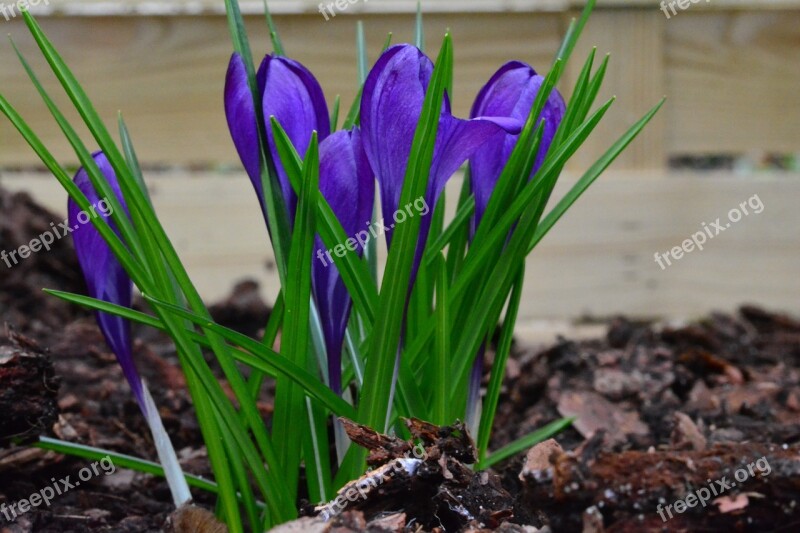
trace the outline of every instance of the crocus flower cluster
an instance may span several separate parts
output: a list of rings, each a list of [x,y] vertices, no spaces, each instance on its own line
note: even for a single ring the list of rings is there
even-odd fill
[[[304,153],[315,130],[320,140],[320,189],[347,233],[351,235],[372,216],[376,178],[379,186],[383,214],[387,217],[398,210],[410,152],[434,66],[432,61],[415,46],[404,44],[390,47],[381,56],[370,72],[364,85],[360,107],[360,126],[332,134],[325,100],[319,84],[310,71],[294,60],[270,54],[263,60],[256,77],[259,94],[252,97],[243,58],[235,52],[229,64],[225,90],[225,109],[233,141],[264,209],[259,131],[266,132],[266,168],[274,169],[290,216],[295,213],[296,197],[279,159],[269,118],[276,117],[299,153]],[[476,222],[480,220],[498,177],[509,157],[543,79],[524,63],[513,62],[503,66],[480,92],[470,119],[453,117],[448,95],[443,104],[425,196],[426,204],[434,207],[449,178],[469,159],[473,165],[471,185],[476,197]],[[329,266],[313,262],[313,295],[320,313],[328,356],[330,385],[337,392],[341,392],[341,351],[352,303],[335,265]],[[564,102],[554,90],[544,112],[545,132],[536,163],[540,165],[564,111]],[[412,284],[431,228],[432,210],[422,218],[412,276]],[[392,231],[387,227],[387,244],[391,247]],[[319,237],[314,252],[324,247]]]

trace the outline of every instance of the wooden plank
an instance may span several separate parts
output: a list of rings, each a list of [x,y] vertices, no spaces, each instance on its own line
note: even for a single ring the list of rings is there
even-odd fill
[[[168,1],[146,0],[38,0],[40,4],[34,7],[34,12],[42,14],[117,15],[163,15],[220,13],[224,11],[224,2],[220,0],[172,0]],[[423,0],[423,7],[426,13],[445,12],[486,12],[563,11],[572,8],[581,8],[586,2],[582,0],[461,0],[457,2],[450,0]],[[416,11],[417,0],[341,0],[341,5],[347,5],[342,11],[357,13],[412,13]],[[800,7],[800,0],[714,0],[714,2],[689,4],[693,10],[747,9],[784,9]],[[320,0],[269,0],[270,10],[276,14],[318,13]],[[598,0],[598,8],[637,8],[657,10],[659,2],[652,0]],[[242,11],[249,14],[261,14],[263,10],[263,0],[239,0]],[[325,4],[335,3],[336,0],[325,0]]]
[[[611,135],[631,123],[664,94],[670,99],[660,115],[618,164],[618,168],[652,168],[671,155],[764,151],[788,153],[800,151],[800,59],[800,11],[772,11],[702,12],[693,8],[667,20],[653,9],[599,10],[588,27],[562,89],[567,93],[589,45],[598,44],[599,55],[613,51],[605,96],[619,96],[598,135],[577,158],[577,170],[613,141]],[[112,124],[119,108],[125,113],[145,165],[179,165],[202,166],[239,164],[225,125],[221,101],[223,78],[231,48],[224,19],[218,16],[77,17],[44,19],[44,26],[96,102],[101,114]],[[428,50],[435,51],[444,29],[452,28],[456,46],[456,80],[455,111],[464,117],[477,90],[503,61],[521,58],[545,72],[563,34],[565,19],[558,13],[485,13],[481,14],[432,14],[427,17]],[[354,34],[355,16],[339,17],[325,24],[319,15],[281,16],[279,22],[288,49],[318,75],[330,100],[338,93],[348,103],[355,93]],[[19,109],[59,158],[75,161],[17,63],[9,45],[0,45],[0,89]],[[394,29],[396,42],[411,39],[413,21],[409,15],[365,15],[370,50],[378,50],[387,32]],[[38,162],[5,120],[0,119],[0,167],[27,167]],[[6,26],[43,75],[47,71],[19,19]],[[268,50],[262,16],[250,16],[247,23],[259,52]],[[59,93],[49,75],[46,85]]]
[[[800,68],[800,11],[783,12],[683,13],[666,22],[667,95],[671,98],[666,108],[668,151],[673,154],[740,153],[767,151],[782,153],[800,153]]]
[[[731,176],[666,175],[657,180],[638,172],[615,172],[605,176],[581,199],[530,257],[520,321],[528,324],[544,318],[565,319],[586,314],[604,316],[621,313],[650,317],[694,317],[715,309],[729,310],[746,301],[800,314],[800,254],[796,229],[800,222],[795,200],[800,194],[800,174],[771,175],[745,181]],[[266,232],[251,187],[242,173],[228,174],[166,172],[148,175],[156,206],[165,226],[201,293],[211,301],[223,297],[237,279],[247,276],[260,280],[268,299],[276,297],[278,282],[271,260]],[[730,210],[757,194],[765,207],[760,214],[752,213],[705,244],[703,251],[694,250],[662,271],[653,254],[666,252],[720,217],[724,220]],[[65,196],[53,179],[36,173],[3,173],[0,184],[8,188],[31,190],[37,199],[57,211],[64,212]],[[559,197],[575,179],[567,175],[554,196]],[[447,189],[452,198],[459,184],[455,177]]]
[[[200,166],[239,163],[228,132],[222,107],[223,82],[231,50],[225,18],[217,16],[197,17],[158,17],[58,18],[43,20],[43,25],[106,120],[114,125],[117,110],[122,109],[144,165],[185,165]],[[426,19],[429,50],[438,50],[441,37],[449,27],[454,37],[456,58],[454,108],[459,115],[466,116],[476,93],[502,63],[518,57],[540,68],[549,65],[562,36],[559,14],[432,15]],[[326,23],[312,16],[286,16],[279,21],[287,49],[314,72],[325,89],[329,102],[339,93],[344,106],[348,106],[356,94],[355,38],[355,18],[339,19]],[[0,88],[59,158],[75,161],[61,135],[18,64],[10,46],[0,44]],[[413,40],[413,18],[406,15],[365,16],[368,44],[373,61],[390,30],[396,42]],[[0,119],[0,167],[17,167],[37,164],[36,158],[5,119]],[[47,69],[20,21],[12,22],[9,29],[35,67],[45,74]],[[248,28],[254,40],[254,50],[267,52],[268,45],[262,17],[247,17]],[[51,76],[41,76],[54,94],[62,94]],[[497,38],[497,28],[503,28],[505,38]]]
[[[597,47],[595,70],[606,54],[610,54],[609,66],[595,108],[615,95],[616,101],[594,133],[574,156],[570,168],[578,170],[586,168],[635,122],[658,102],[665,94],[663,50],[664,17],[655,16],[648,10],[607,10],[594,13],[568,66],[567,85],[571,90],[592,47]],[[662,168],[666,162],[665,132],[664,127],[666,110],[662,110],[616,162],[614,168],[623,169],[631,168],[650,169]]]
[[[175,0],[167,1],[145,0],[46,0],[39,0],[40,4],[33,11],[42,14],[95,15],[160,15],[224,13],[224,0]],[[425,0],[423,4],[425,13],[551,11],[561,11],[569,7],[571,0],[463,0],[456,2],[449,0]],[[417,8],[417,0],[340,0],[337,7],[337,0],[324,0],[325,6],[332,5],[337,14],[414,13]],[[270,0],[269,4],[272,14],[308,14],[317,13],[320,18],[319,7],[321,0]],[[263,14],[263,0],[239,0],[240,8],[244,14]]]

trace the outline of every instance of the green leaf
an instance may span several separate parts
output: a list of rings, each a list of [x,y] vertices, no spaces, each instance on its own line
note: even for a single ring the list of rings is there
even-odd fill
[[[373,323],[378,296],[366,263],[354,252],[349,251],[341,258],[337,258],[337,268],[347,289],[353,300],[355,306],[368,322]],[[317,231],[327,247],[331,249],[347,240],[348,236],[332,209],[322,194],[317,190],[316,198],[317,206],[316,221]],[[273,118],[271,124],[277,150],[287,175],[295,191],[298,192],[300,188],[301,161],[288,136],[280,124]]]
[[[315,235],[316,213],[316,200],[318,196],[319,168],[319,155],[316,131],[312,136],[304,161],[302,186],[298,193],[298,204],[289,260],[289,271],[294,274],[289,277],[285,286],[285,315],[281,346],[282,355],[298,366],[305,365],[310,352],[311,259]],[[296,497],[298,486],[303,430],[298,428],[298,421],[305,419],[304,392],[288,379],[278,379],[276,384],[275,407],[273,418],[273,434],[281,436],[277,443],[277,451],[280,463],[283,467],[289,492],[292,498]]]
[[[568,427],[574,422],[575,418],[564,418],[550,423],[528,435],[507,445],[490,455],[485,459],[478,463],[477,470],[484,470],[506,459],[526,450],[539,443],[554,436]]]
[[[366,44],[365,31],[363,21],[357,21],[356,38],[356,49],[357,67],[359,86],[360,88],[365,83],[368,73],[368,58],[366,48]]]
[[[132,174],[140,189],[143,196],[149,201],[152,207],[152,202],[146,185],[144,181],[143,175],[136,152],[133,145],[130,134],[121,112],[118,112],[118,126],[123,150],[128,167],[131,169]]]
[[[269,347],[242,334],[167,302],[145,295],[145,299],[158,308],[162,308],[170,313],[211,331],[232,344],[247,351],[235,350],[231,351],[238,361],[272,376],[283,375],[293,380],[311,396],[319,401],[338,416],[354,419],[356,415],[354,408],[321,384],[318,378],[292,363]],[[160,330],[165,330],[165,326],[160,319],[135,310],[81,295],[44,288],[44,292],[64,300],[90,309],[104,312],[125,318],[131,321]],[[210,342],[204,335],[188,331],[188,336],[195,342],[204,346],[209,346]]]
[[[417,0],[417,5],[415,21],[415,46],[419,49],[424,53],[425,51],[425,42],[424,31],[423,16],[421,4],[421,0]],[[452,94],[452,91],[449,93]]]
[[[363,88],[363,84],[366,79],[367,75],[365,70],[364,81],[361,82],[359,90],[350,108],[344,123],[341,129],[349,130],[354,126],[359,124],[360,118],[360,107]],[[391,45],[392,34],[389,33],[383,47],[383,52]],[[364,56],[364,60],[366,63],[366,56]]]
[[[514,283],[504,322],[501,330],[500,337],[492,367],[490,380],[484,400],[481,415],[480,429],[477,440],[477,446],[480,460],[484,459],[487,451],[496,413],[503,382],[506,375],[506,366],[510,353],[513,341],[514,330],[520,306],[525,273],[524,264]]]
[[[468,225],[474,212],[475,206],[475,200],[473,195],[469,195],[468,199],[462,204],[447,227],[435,240],[426,246],[423,262],[428,266],[432,265],[438,260],[443,249],[451,243],[456,235],[460,233],[468,230]]]
[[[283,319],[285,306],[284,305],[283,291],[281,289],[273,305],[267,325],[263,336],[262,343],[267,348],[272,349],[275,344]],[[248,387],[250,390],[251,396],[255,402],[258,399],[266,372],[253,369],[248,381]]]
[[[561,60],[565,63],[568,61],[581,34],[596,4],[596,0],[588,0],[577,23],[573,18],[560,47],[556,55],[554,62]]]
[[[336,131],[339,119],[340,105],[341,101],[340,94],[335,97],[333,108],[330,119],[331,127],[331,131]]]
[[[448,389],[445,385],[448,381],[449,371],[450,343],[450,332],[451,332],[447,302],[447,294],[449,282],[446,265],[444,257],[440,254],[437,264],[436,293],[436,322],[437,326],[436,347],[434,354],[432,369],[434,389],[433,396],[432,420],[434,424],[444,425],[450,422],[449,396]]]
[[[284,48],[272,18],[268,4],[268,0],[264,0],[264,11],[269,32],[275,54],[279,56],[284,56],[285,54]]]
[[[598,161],[589,168],[579,180],[542,221],[538,227],[528,248],[528,252],[532,251],[535,247],[563,215],[585,191],[610,165],[623,150],[627,147],[659,110],[665,101],[663,98],[658,104],[647,113],[624,134],[612,146]]]
[[[319,503],[328,501],[332,496],[331,464],[329,453],[329,439],[327,419],[327,413],[312,398],[305,398],[305,406],[309,429],[303,440],[303,453],[309,496],[312,502]]]
[[[44,436],[40,436],[38,442],[33,445],[34,447],[74,457],[98,461],[107,457],[112,461],[116,468],[125,468],[139,472],[165,478],[164,469],[158,463],[109,450],[65,441]],[[219,488],[216,483],[194,475],[184,473],[187,483],[191,486],[213,494],[218,494]],[[258,505],[263,507],[263,502]]]

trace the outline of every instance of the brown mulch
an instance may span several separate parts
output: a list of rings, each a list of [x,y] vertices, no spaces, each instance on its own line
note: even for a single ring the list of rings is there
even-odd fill
[[[717,313],[698,321],[679,325],[641,324],[621,317],[610,322],[606,338],[579,342],[564,339],[545,349],[516,346],[496,421],[494,450],[562,416],[577,416],[575,424],[550,443],[505,463],[490,474],[472,474],[459,430],[415,426],[426,446],[425,467],[398,481],[393,490],[376,491],[315,530],[356,531],[478,530],[478,521],[501,531],[717,531],[796,531],[800,520],[800,321],[748,305],[733,314]],[[41,431],[68,440],[155,460],[155,453],[146,427],[113,356],[108,352],[91,314],[40,292],[43,287],[83,293],[84,289],[69,239],[62,239],[48,253],[40,252],[10,269],[0,262],[0,495],[0,504],[12,504],[67,475],[75,476],[89,462],[27,447]],[[161,532],[173,506],[164,481],[119,469],[111,476],[100,475],[9,523],[0,513],[0,533],[45,532]],[[137,359],[186,470],[201,475],[210,474],[202,441],[171,343],[155,332],[134,327]],[[26,196],[0,191],[0,250],[13,250],[60,221]],[[238,285],[229,299],[211,309],[217,320],[255,336],[270,314],[251,282]],[[390,463],[404,444],[364,438],[361,444],[371,446],[377,469]],[[727,479],[729,488],[706,502],[678,512],[673,503]],[[753,474],[731,486],[735,474],[749,465]],[[195,491],[199,505],[214,508],[210,497]],[[663,520],[657,509],[670,505],[673,517]]]

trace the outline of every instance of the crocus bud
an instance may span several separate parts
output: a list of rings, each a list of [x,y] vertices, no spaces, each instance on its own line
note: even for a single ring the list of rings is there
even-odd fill
[[[527,119],[544,79],[527,64],[517,61],[511,61],[502,66],[480,91],[472,108],[471,117],[487,115],[512,118],[524,123]],[[478,148],[470,159],[470,171],[471,187],[476,200],[475,217],[475,228],[480,221],[496,184],[509,158],[519,136],[519,132],[507,132],[494,136]],[[533,173],[540,168],[548,151],[565,111],[565,103],[558,91],[554,89],[549,96],[539,119],[544,121],[543,135],[535,161]]]
[[[298,62],[284,57],[269,55],[265,57],[256,75],[256,82],[259,93],[254,99],[249,86],[247,72],[243,59],[237,52],[231,57],[226,78],[224,99],[226,116],[231,134],[238,153],[255,189],[263,209],[263,190],[261,176],[259,133],[259,114],[256,109],[256,103],[260,104],[269,157],[277,174],[282,196],[288,210],[290,221],[293,221],[297,200],[278,154],[269,118],[274,116],[286,132],[298,153],[303,154],[307,150],[312,134],[315,130],[321,143],[330,133],[331,128],[327,107],[321,87],[310,71]]]
[[[88,295],[96,299],[126,307],[132,307],[132,281],[116,258],[108,245],[94,226],[87,219],[91,216],[105,217],[112,229],[117,230],[110,217],[111,213],[110,208],[98,209],[99,206],[110,206],[108,198],[100,198],[92,184],[85,169],[81,168],[74,178],[74,182],[87,198],[96,214],[84,213],[71,198],[68,203],[68,222],[72,232],[77,257],[86,282]],[[143,412],[145,403],[140,378],[132,357],[130,323],[121,317],[97,311],[96,316],[99,327],[108,345],[115,355],[132,390]],[[107,158],[102,152],[96,152],[93,157],[106,181],[127,213],[127,208],[116,175]]]
[[[86,213],[70,198],[68,205],[68,222],[73,231],[73,238],[79,264],[86,280],[88,294],[93,298],[124,307],[131,307],[133,286],[130,278],[96,228],[88,221],[88,217],[97,216],[103,217],[112,229],[120,235],[111,217],[113,211],[108,198],[100,198],[89,178],[87,171],[81,167],[73,181],[88,200],[93,209],[91,214]],[[96,316],[100,330],[119,363],[150,429],[159,459],[162,465],[176,506],[179,507],[191,499],[191,494],[170,440],[149,390],[139,374],[133,359],[130,323],[119,316],[97,311]],[[128,216],[129,212],[114,170],[103,152],[96,152],[93,157],[104,179]]]
[[[343,245],[347,253],[363,253],[365,245],[372,237],[368,227],[373,211],[375,189],[374,177],[364,152],[359,129],[355,128],[351,131],[338,131],[320,143],[320,190],[350,239]],[[314,298],[319,311],[327,351],[330,386],[336,393],[341,393],[341,356],[344,337],[352,306],[352,300],[334,263],[338,255],[332,250],[327,250],[321,239],[316,237],[312,270],[312,285]]]

